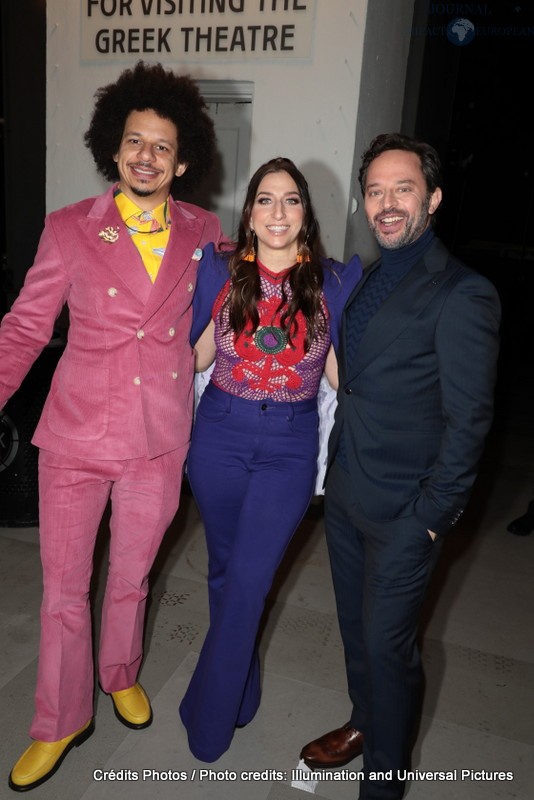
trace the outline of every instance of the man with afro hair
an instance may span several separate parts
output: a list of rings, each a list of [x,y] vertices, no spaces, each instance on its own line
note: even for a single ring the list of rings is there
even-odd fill
[[[69,310],[68,342],[53,377],[51,388],[32,441],[39,449],[40,538],[44,589],[41,610],[41,638],[34,715],[30,731],[34,740],[12,769],[8,783],[14,791],[27,791],[51,778],[71,748],[84,742],[94,731],[93,708],[94,685],[89,593],[96,535],[107,503],[111,500],[109,568],[103,605],[98,658],[98,674],[101,690],[110,695],[117,718],[130,729],[143,729],[152,723],[151,703],[137,679],[143,655],[142,642],[149,573],[164,534],[176,513],[191,429],[194,357],[189,341],[191,306],[198,264],[205,244],[223,240],[218,217],[196,206],[172,199],[173,184],[186,188],[198,184],[212,166],[215,144],[213,126],[200,93],[191,78],[141,62],[120,74],[116,82],[99,89],[86,141],[100,173],[113,183],[105,193],[54,212],[47,217],[34,265],[28,272],[23,289],[0,326],[0,409],[15,391],[51,337],[54,324],[65,303]]]

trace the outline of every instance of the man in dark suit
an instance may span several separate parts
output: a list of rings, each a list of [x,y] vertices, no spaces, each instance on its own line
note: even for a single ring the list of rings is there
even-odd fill
[[[359,784],[361,800],[399,800],[403,795],[420,702],[422,673],[416,636],[424,594],[444,536],[460,518],[475,479],[477,466],[491,422],[501,308],[493,284],[455,259],[433,233],[433,219],[442,199],[439,158],[433,147],[396,133],[377,136],[363,156],[359,175],[368,222],[380,248],[381,258],[372,265],[349,299],[344,312],[339,361],[338,407],[330,440],[325,499],[325,520],[340,627],[345,651],[349,693],[353,708],[349,723],[304,746],[300,757],[312,768],[342,766],[363,752],[364,780]]]

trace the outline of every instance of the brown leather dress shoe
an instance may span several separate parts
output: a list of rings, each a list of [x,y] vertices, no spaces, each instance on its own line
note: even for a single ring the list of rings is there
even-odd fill
[[[344,766],[362,753],[363,745],[363,734],[348,723],[342,727],[329,732],[304,746],[299,756],[307,766],[314,768],[332,768]]]

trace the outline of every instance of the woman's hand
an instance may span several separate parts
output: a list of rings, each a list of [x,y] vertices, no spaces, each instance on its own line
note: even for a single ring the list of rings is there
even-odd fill
[[[327,355],[324,371],[329,383],[333,389],[337,391],[339,385],[338,366],[337,359],[333,345],[331,345]]]

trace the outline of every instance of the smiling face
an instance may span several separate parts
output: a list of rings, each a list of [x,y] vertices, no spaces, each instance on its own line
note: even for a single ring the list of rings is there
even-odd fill
[[[416,153],[402,150],[386,150],[370,163],[367,171],[365,190],[365,210],[370,228],[377,240],[379,245],[386,249],[397,249],[416,241],[431,223],[431,218],[440,204],[442,195],[441,190],[437,187],[433,193],[428,192],[419,157]]]
[[[120,179],[120,187],[126,196],[144,210],[152,210],[167,199],[174,177],[182,175],[187,168],[187,164],[179,163],[178,148],[178,134],[174,122],[159,116],[152,110],[132,111],[127,118],[118,152],[114,157],[118,168]]]
[[[257,235],[257,258],[268,267],[288,267],[295,263],[298,250],[298,236],[303,226],[304,212],[301,198],[297,185],[293,179],[285,170],[266,174],[259,184],[252,208],[250,219],[250,226]]]

